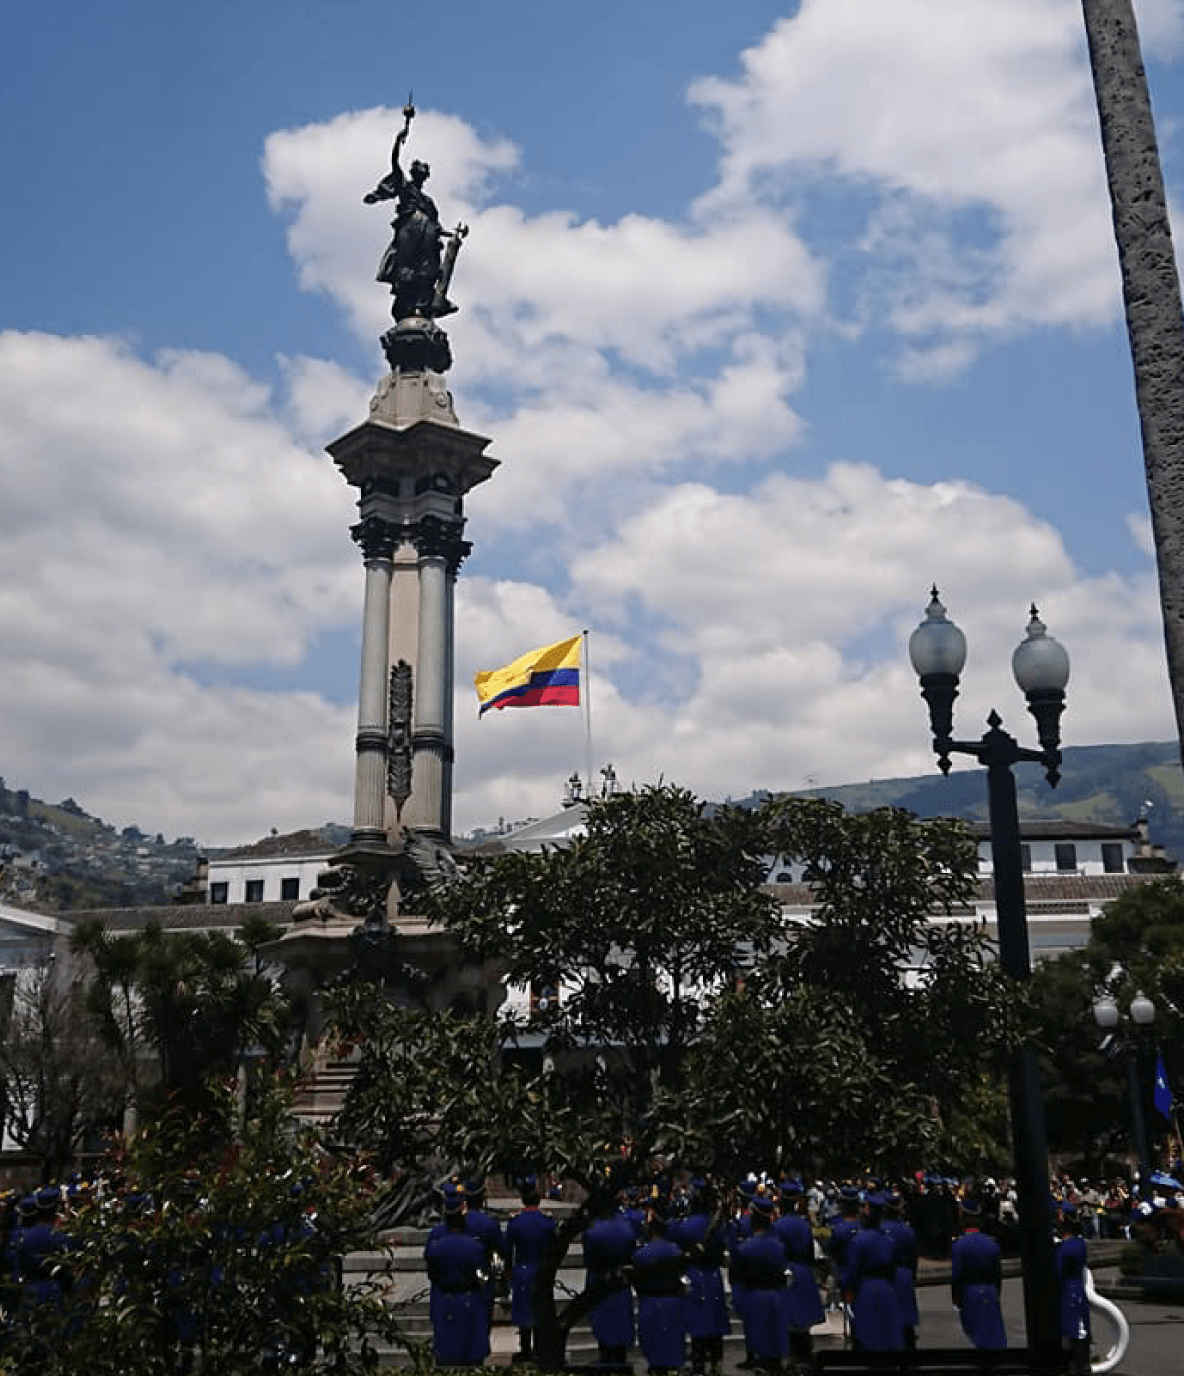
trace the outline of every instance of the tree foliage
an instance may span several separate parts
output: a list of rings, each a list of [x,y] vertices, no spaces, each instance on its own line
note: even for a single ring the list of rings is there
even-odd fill
[[[968,1085],[997,1070],[1010,1033],[1012,993],[994,961],[982,928],[974,923],[933,920],[966,909],[975,889],[978,854],[963,824],[951,820],[922,821],[897,808],[852,816],[828,800],[784,798],[767,801],[759,814],[775,852],[801,866],[815,906],[811,916],[754,968],[740,993],[717,1006],[695,1051],[696,1074],[718,1100],[744,1106],[739,1116],[768,1160],[770,1153],[799,1167],[845,1174],[875,1164],[885,1170],[915,1167],[919,1159],[948,1158],[960,1100]]]
[[[293,1130],[288,1093],[277,1080],[269,1080],[233,1144],[212,1142],[207,1126],[177,1102],[131,1138],[111,1180],[68,1220],[69,1249],[58,1255],[66,1299],[61,1308],[47,1303],[18,1315],[0,1355],[0,1371],[36,1371],[43,1376],[158,1376],[186,1370],[220,1376],[248,1376],[289,1369],[357,1376],[382,1368],[381,1349],[402,1338],[377,1285],[340,1286],[338,1262],[345,1253],[375,1247],[370,1215],[374,1191],[368,1169],[327,1152],[315,1132]],[[211,1085],[210,1099],[223,1101],[219,1120],[233,1111],[232,1087]]]
[[[96,1147],[102,1136],[120,1127],[123,1105],[122,1079],[98,1037],[95,1023],[87,1014],[66,952],[5,977],[6,999],[0,1043],[0,1078],[3,1088],[3,1126],[14,1142],[39,1160],[42,1181],[63,1179],[81,1150]]]
[[[1040,964],[1033,976],[1033,1014],[1038,1024],[1050,1145],[1054,1150],[1083,1157],[1097,1174],[1105,1157],[1130,1149],[1131,1142],[1130,1105],[1124,1055],[1136,1056],[1136,1081],[1153,1138],[1168,1126],[1151,1108],[1153,1051],[1162,1053],[1170,1084],[1178,1092],[1184,1077],[1184,1063],[1179,1050],[1184,1029],[1184,880],[1174,874],[1148,880],[1125,890],[1093,921],[1086,948]],[[1115,997],[1123,1019],[1116,1037],[1106,1039],[1095,1021],[1092,1005],[1103,991]],[[1127,1018],[1131,998],[1141,990],[1155,1005],[1154,1025],[1142,1033]]]
[[[407,1134],[428,1122],[465,1159],[492,1163],[505,1143],[522,1142],[521,1157],[536,1160],[543,1121],[564,1127],[548,1134],[550,1151],[569,1159],[596,1153],[562,1151],[562,1137],[582,1112],[598,1142],[677,1142],[701,1160],[732,1171],[782,1161],[839,1171],[907,1162],[949,1150],[960,1097],[991,1072],[1016,1029],[1007,982],[993,961],[981,927],[964,921],[933,922],[934,914],[965,915],[977,878],[977,851],[962,823],[921,821],[895,808],[853,817],[826,800],[770,799],[757,809],[708,811],[683,789],[663,784],[592,804],[586,834],[564,850],[481,859],[461,882],[437,893],[432,911],[477,959],[497,958],[511,982],[551,984],[562,996],[521,1026],[507,1020],[499,1032],[393,1009],[357,995],[340,1027],[363,1045],[361,1066],[344,1122],[394,1156],[416,1151]],[[788,927],[764,880],[774,854],[802,867],[815,905],[810,920]],[[482,1117],[497,1126],[482,1144]]]
[[[770,947],[780,922],[776,904],[763,889],[765,840],[754,813],[730,807],[711,813],[686,790],[670,785],[655,785],[595,802],[588,810],[586,834],[565,847],[539,854],[513,853],[477,862],[463,884],[437,892],[431,913],[453,931],[471,956],[502,961],[510,983],[542,983],[562,990],[562,998],[541,1013],[533,1027],[553,1050],[612,1044],[628,1058],[635,1076],[674,1066],[696,1031],[703,997],[734,978],[746,962]]]
[[[212,1109],[207,1087],[211,1078],[235,1073],[250,1049],[274,1058],[282,1057],[287,1037],[287,1004],[276,982],[259,965],[256,948],[274,932],[253,931],[247,934],[253,946],[222,932],[165,933],[157,923],[131,934],[111,935],[97,922],[81,924],[74,937],[74,950],[91,959],[93,974],[87,989],[87,1002],[110,1046],[118,1053],[132,1099],[174,1099],[201,1113]],[[146,1049],[154,1060],[154,1073],[145,1081],[143,1059]]]

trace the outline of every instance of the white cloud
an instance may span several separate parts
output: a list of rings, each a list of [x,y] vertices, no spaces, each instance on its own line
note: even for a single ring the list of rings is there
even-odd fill
[[[357,565],[343,533],[353,508],[331,461],[297,445],[272,413],[268,392],[223,357],[170,352],[146,362],[118,341],[9,333],[0,335],[0,479],[0,619],[5,667],[0,682],[7,776],[84,799],[94,808],[211,840],[241,839],[258,825],[253,790],[288,796],[273,820],[296,824],[314,814],[341,815],[344,733],[328,748],[331,730],[346,728],[349,714],[301,692],[261,692],[200,685],[238,666],[296,666],[319,632],[352,622],[358,604]],[[303,735],[312,756],[305,763],[292,747]],[[206,811],[215,796],[223,809]]]
[[[1146,57],[1171,60],[1184,54],[1184,0],[1136,0],[1135,9],[1141,44]]]
[[[1023,637],[1032,599],[1074,663],[1064,735],[1068,744],[1164,738],[1172,732],[1153,576],[1088,578],[1074,567],[1057,532],[1014,501],[964,483],[919,484],[886,478],[868,466],[838,464],[817,481],[770,476],[746,494],[721,494],[705,484],[683,484],[664,493],[573,562],[571,598],[588,612],[594,661],[592,696],[597,765],[610,758],[623,779],[673,778],[708,797],[741,796],[752,790],[924,773],[932,768],[925,709],[907,658],[907,636],[922,618],[933,579],[972,646],[957,713],[962,734],[978,737],[993,706],[1022,742],[1035,744],[1034,731],[1010,672],[1010,654]],[[557,807],[566,774],[584,768],[578,713],[543,709],[470,720],[471,673],[579,629],[579,623],[536,588],[462,580],[459,593],[458,819],[543,813]],[[500,769],[514,777],[509,800]]]
[[[720,184],[704,197],[703,210],[735,201],[806,202],[823,181],[838,181],[865,210],[865,231],[846,247],[849,271],[875,284],[874,296],[863,293],[862,307],[919,346],[958,347],[963,358],[983,344],[1038,325],[1097,324],[1113,316],[1117,306],[1114,253],[1080,10],[1059,0],[883,0],[805,0],[797,14],[778,23],[764,40],[743,54],[741,77],[732,81],[712,77],[696,83],[691,94],[718,130],[724,148]]]

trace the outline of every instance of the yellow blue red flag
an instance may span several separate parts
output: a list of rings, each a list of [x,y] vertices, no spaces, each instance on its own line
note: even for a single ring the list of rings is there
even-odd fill
[[[477,673],[474,680],[479,702],[479,716],[491,708],[520,707],[543,705],[580,705],[580,634],[568,639],[527,652],[505,667]]]

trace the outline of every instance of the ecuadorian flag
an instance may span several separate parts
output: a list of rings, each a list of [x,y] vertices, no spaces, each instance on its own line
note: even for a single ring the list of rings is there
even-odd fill
[[[579,670],[581,635],[530,651],[503,668],[477,673],[474,680],[479,702],[479,716],[491,708],[520,707],[540,705],[580,705]]]

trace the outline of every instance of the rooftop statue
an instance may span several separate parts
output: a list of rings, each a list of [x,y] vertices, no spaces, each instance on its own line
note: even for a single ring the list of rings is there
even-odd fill
[[[393,237],[379,264],[377,280],[389,284],[393,295],[392,315],[397,323],[413,318],[428,320],[453,313],[457,308],[448,300],[447,294],[460,244],[469,231],[462,223],[450,231],[442,228],[436,204],[423,188],[431,170],[426,163],[416,159],[405,174],[399,160],[416,111],[410,99],[403,109],[404,123],[393,142],[391,171],[363,199],[367,205],[386,200],[396,200],[396,214],[392,221]]]

